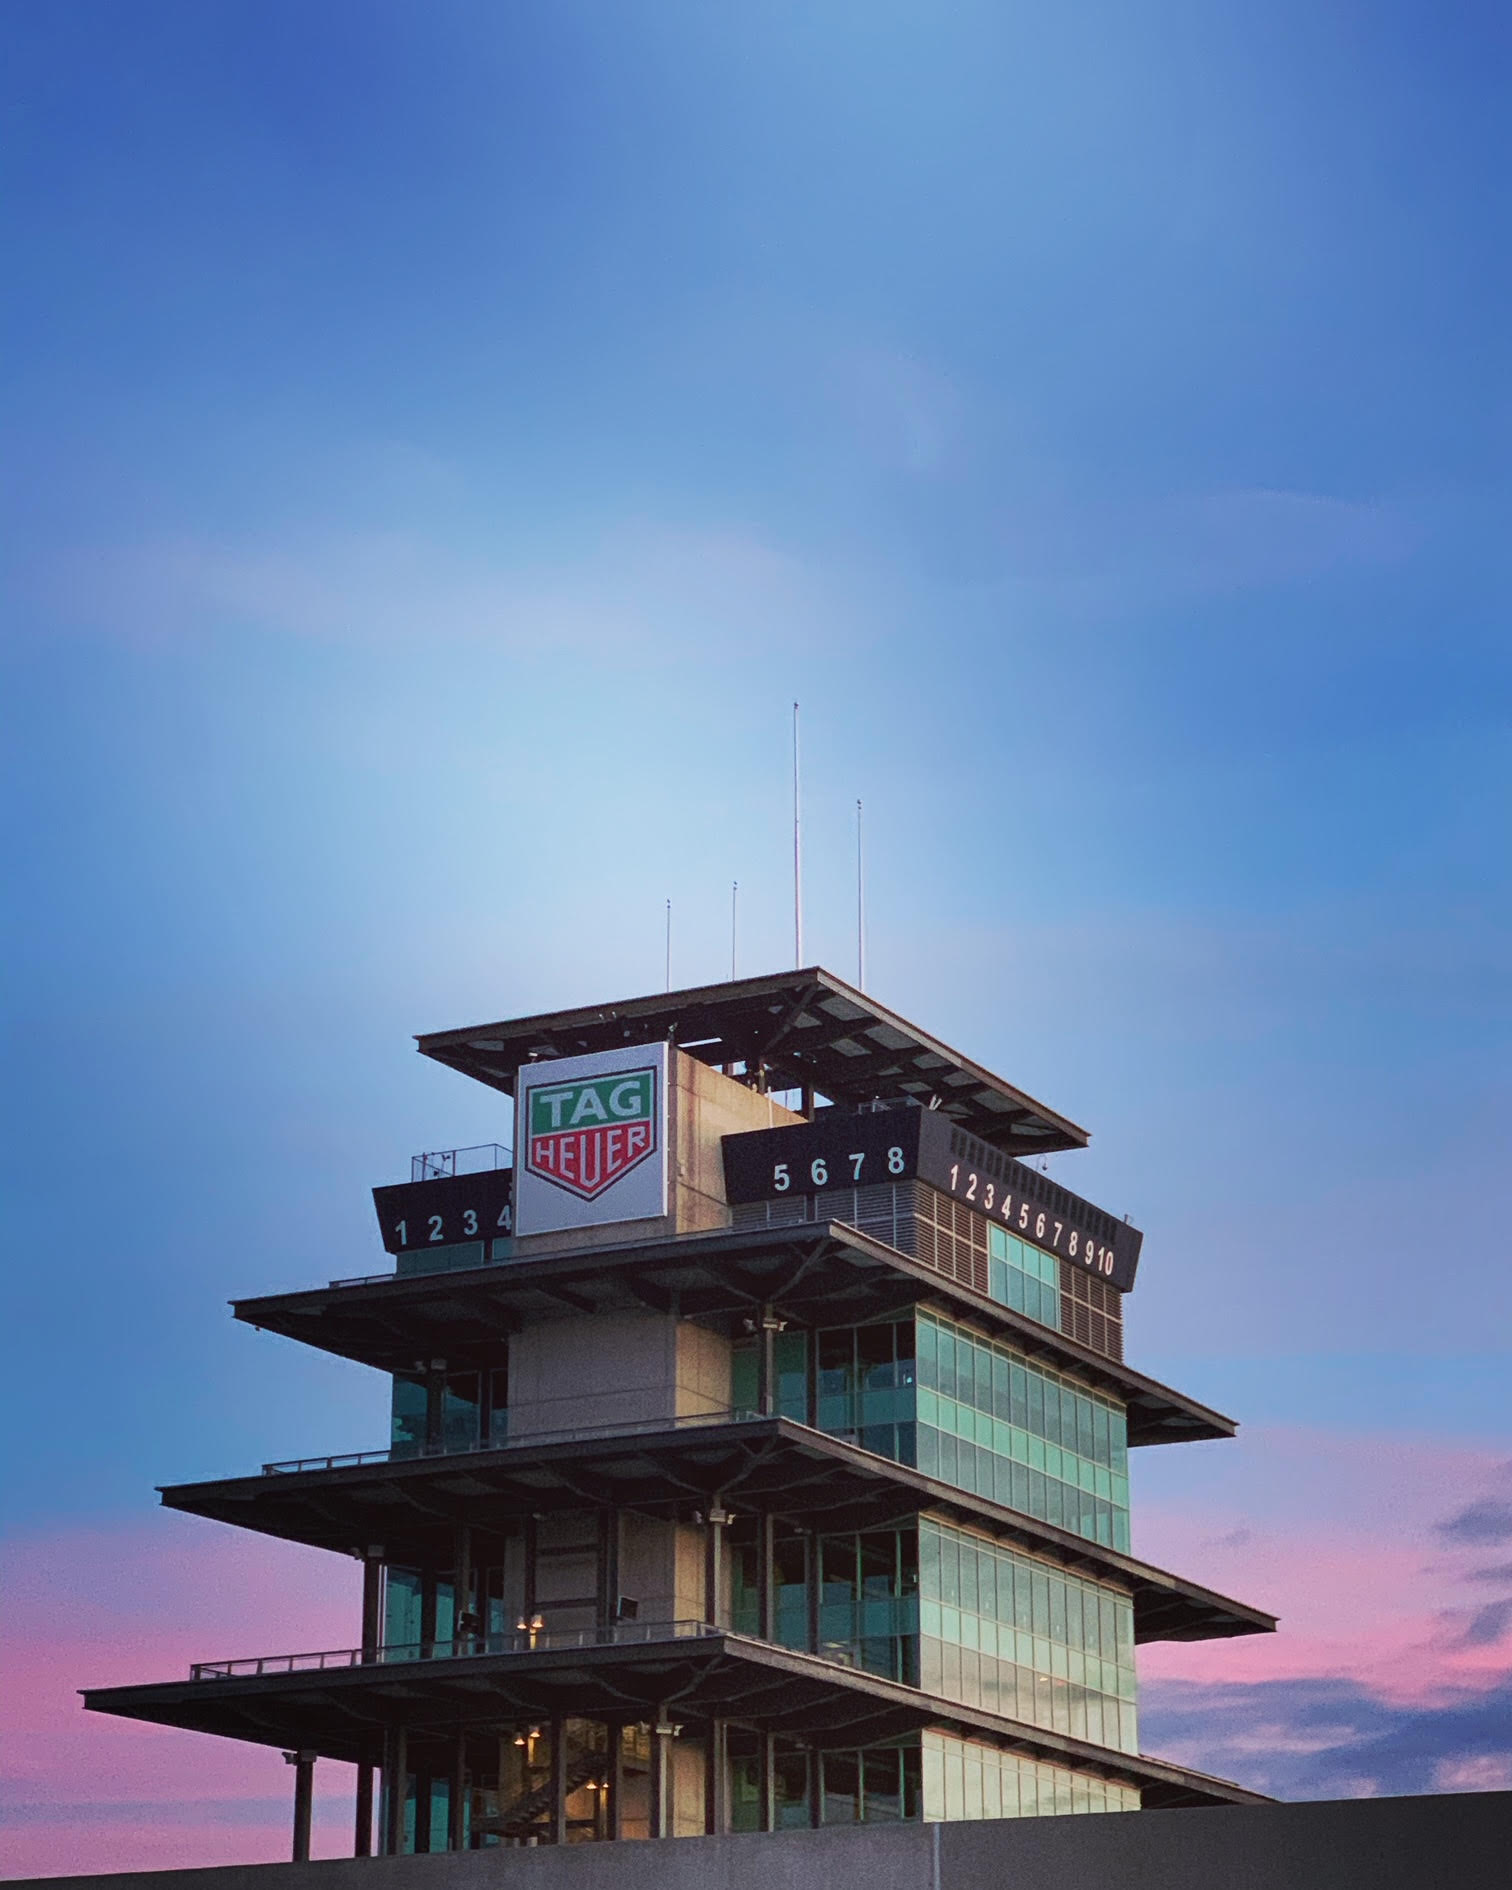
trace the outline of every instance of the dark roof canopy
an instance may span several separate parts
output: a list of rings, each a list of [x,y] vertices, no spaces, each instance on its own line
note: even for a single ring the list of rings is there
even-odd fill
[[[991,1146],[1017,1155],[1086,1146],[1087,1131],[922,1031],[833,974],[818,967],[418,1036],[420,1052],[511,1095],[519,1067],[537,1059],[586,1054],[634,1043],[667,1040],[709,1065],[740,1065],[772,1089],[812,1088],[839,1104],[901,1099],[934,1105]]]
[[[388,1725],[406,1725],[412,1765],[448,1763],[459,1726],[495,1731],[502,1725],[566,1715],[646,1720],[670,1706],[680,1719],[733,1718],[809,1738],[827,1746],[863,1744],[938,1725],[1141,1786],[1145,1808],[1266,1802],[1258,1794],[1150,1755],[1115,1752],[1057,1732],[926,1695],[902,1683],[726,1631],[636,1645],[449,1658],[84,1690],[85,1709],[348,1760],[367,1756]]]
[[[160,1493],[166,1507],[341,1553],[380,1542],[387,1561],[422,1564],[448,1555],[459,1523],[506,1531],[525,1516],[594,1506],[681,1517],[722,1502],[838,1530],[887,1528],[928,1509],[986,1528],[1032,1553],[1129,1587],[1138,1641],[1210,1639],[1272,1631],[1275,1617],[1110,1549],[785,1418],[771,1416],[677,1423],[557,1441],[520,1439],[490,1450],[298,1470],[166,1488]]]
[[[734,1331],[769,1302],[805,1326],[850,1324],[896,1314],[919,1302],[940,1304],[1045,1362],[1113,1395],[1127,1406],[1130,1445],[1203,1440],[1234,1435],[1233,1420],[1060,1332],[1029,1318],[842,1223],[810,1223],[784,1228],[725,1230],[592,1248],[436,1274],[394,1275],[233,1302],[236,1319],[385,1371],[409,1371],[421,1358],[444,1357],[461,1367],[499,1363],[509,1332],[542,1317],[647,1310],[707,1321]]]

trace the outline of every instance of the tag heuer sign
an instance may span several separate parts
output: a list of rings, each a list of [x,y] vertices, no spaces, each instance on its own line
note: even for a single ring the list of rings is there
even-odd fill
[[[656,1044],[525,1066],[519,1073],[517,1103],[516,1234],[520,1235],[658,1216],[666,1212],[666,1045]]]
[[[526,1162],[530,1172],[586,1200],[592,1200],[655,1151],[657,1143],[657,1070],[649,1067],[624,1074],[531,1088]]]

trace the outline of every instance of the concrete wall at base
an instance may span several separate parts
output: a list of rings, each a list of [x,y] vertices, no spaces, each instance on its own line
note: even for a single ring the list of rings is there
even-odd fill
[[[935,1825],[857,1827],[730,1838],[700,1838],[412,1857],[23,1880],[10,1890],[83,1890],[117,1885],[118,1890],[1507,1890],[1512,1856],[1512,1792]]]

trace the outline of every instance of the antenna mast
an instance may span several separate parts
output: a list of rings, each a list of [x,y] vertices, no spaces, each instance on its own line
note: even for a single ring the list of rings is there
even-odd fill
[[[731,939],[730,972],[732,981],[736,976],[737,930],[738,880],[732,882],[731,907]]]
[[[865,990],[865,914],[864,891],[863,818],[863,802],[858,798],[856,802],[856,873],[857,895],[857,989]]]
[[[801,968],[803,964],[802,863],[800,805],[800,760],[799,703],[795,700],[793,704],[793,800],[795,968]]]
[[[672,902],[669,897],[666,901],[665,943],[665,990],[671,992],[671,950],[672,928]]]

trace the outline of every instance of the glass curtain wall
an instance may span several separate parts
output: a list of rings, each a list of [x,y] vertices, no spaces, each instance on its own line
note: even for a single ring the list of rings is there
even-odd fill
[[[914,1319],[779,1335],[779,1401],[782,1414],[1097,1542],[1127,1552],[1130,1543],[1126,1415],[1120,1404],[1002,1344],[922,1309]],[[757,1402],[756,1353],[749,1345],[736,1347],[733,1398],[737,1408],[754,1409]],[[993,1261],[1023,1292],[1053,1290],[1004,1257]],[[1038,1251],[1002,1232],[1001,1243],[1033,1259]]]
[[[919,1523],[920,1682],[926,1691],[1065,1734],[1128,1752],[1138,1752],[1132,1599],[1127,1594],[1076,1576],[989,1539],[925,1517]]]
[[[1116,1403],[990,1339],[922,1310],[916,1321],[918,1389],[917,1454],[921,1471],[1124,1552],[1130,1548],[1126,1413]]]
[[[923,1817],[927,1822],[1140,1810],[1139,1789],[972,1741],[933,1731],[922,1734]]]
[[[489,1371],[450,1372],[440,1387],[436,1437],[432,1442],[430,1396],[426,1380],[418,1374],[394,1374],[393,1382],[390,1455],[397,1459],[423,1455],[435,1450],[442,1452],[468,1451],[506,1440],[508,1421],[507,1369],[502,1366]]]

